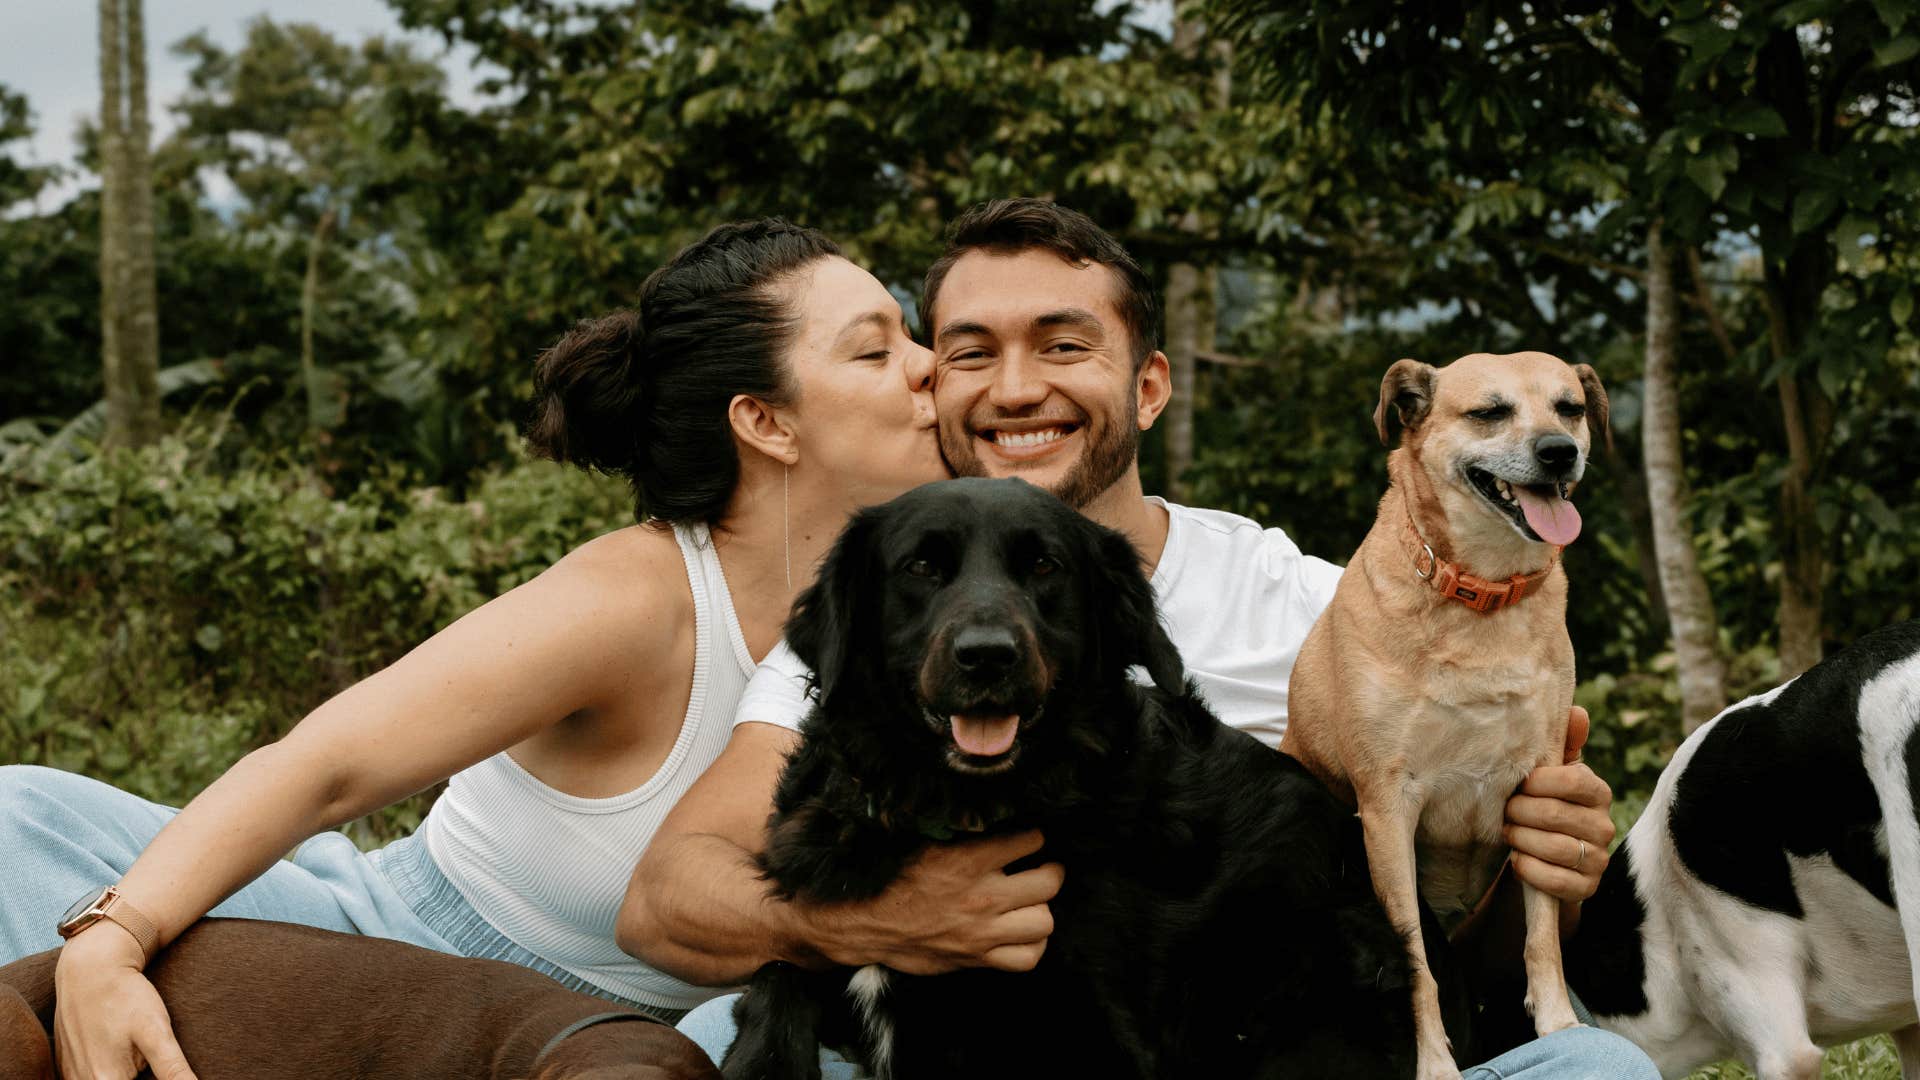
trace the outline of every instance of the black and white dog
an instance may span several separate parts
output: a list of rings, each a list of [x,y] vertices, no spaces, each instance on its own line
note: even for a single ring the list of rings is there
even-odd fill
[[[879,1078],[1391,1077],[1412,1073],[1408,962],[1370,887],[1358,824],[1297,762],[1220,723],[1191,692],[1130,543],[1025,482],[963,479],[921,488],[853,519],[787,627],[790,643],[815,671],[821,697],[778,784],[762,866],[774,895],[821,903],[877,896],[930,841],[1040,827],[1047,857],[1065,865],[1065,884],[1051,905],[1055,928],[1037,970],[1017,974],[977,969],[919,978],[876,967],[815,973],[776,963],[760,969],[735,1011],[741,1031],[723,1066],[729,1078],[817,1078],[817,1046],[832,1046]],[[1151,673],[1153,688],[1128,678],[1135,664]]]
[[[1692,734],[1675,753],[1646,810],[1616,854],[1565,955],[1569,981],[1602,1026],[1634,1040],[1670,1078],[1730,1055],[1752,1063],[1762,1080],[1813,1080],[1820,1075],[1821,1046],[1893,1031],[1907,1080],[1920,1080],[1920,1037],[1913,979],[1920,942],[1920,820],[1916,820],[1916,782],[1920,782],[1920,621],[1873,632],[1786,685],[1733,706]]]

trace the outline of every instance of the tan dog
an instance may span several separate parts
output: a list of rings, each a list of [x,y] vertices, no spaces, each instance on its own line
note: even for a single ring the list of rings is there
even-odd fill
[[[1583,473],[1592,440],[1607,433],[1607,397],[1594,371],[1542,353],[1469,355],[1441,369],[1409,359],[1394,363],[1383,381],[1375,422],[1385,445],[1390,406],[1405,427],[1401,447],[1389,456],[1390,485],[1374,523],[1300,651],[1289,685],[1291,719],[1282,745],[1359,809],[1374,886],[1393,924],[1405,934],[1414,971],[1414,1006],[1420,1080],[1459,1078],[1441,1018],[1436,982],[1425,966],[1416,889],[1424,896],[1444,921],[1470,909],[1487,894],[1507,854],[1502,831],[1505,801],[1537,766],[1561,764],[1574,683],[1574,656],[1565,626],[1566,580],[1557,555],[1579,533],[1580,516],[1567,499]],[[1525,888],[1527,1004],[1541,1035],[1577,1024],[1562,976],[1556,900]]]

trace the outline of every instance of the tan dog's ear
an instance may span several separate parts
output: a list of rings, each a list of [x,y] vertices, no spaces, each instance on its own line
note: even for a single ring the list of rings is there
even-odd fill
[[[1401,359],[1391,366],[1383,379],[1379,404],[1374,414],[1374,422],[1382,445],[1391,445],[1388,426],[1387,411],[1390,405],[1395,409],[1404,428],[1413,429],[1418,427],[1430,411],[1437,371],[1432,366],[1413,359]]]
[[[1607,394],[1596,372],[1589,364],[1574,364],[1574,371],[1583,389],[1587,411],[1586,418],[1592,443],[1602,444],[1610,452],[1614,449],[1609,422],[1609,402]]]

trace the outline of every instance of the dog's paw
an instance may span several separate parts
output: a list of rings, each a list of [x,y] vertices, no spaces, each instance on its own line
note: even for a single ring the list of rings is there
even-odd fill
[[[1551,995],[1548,1001],[1537,1003],[1534,995],[1530,992],[1524,1000],[1525,1008],[1534,1021],[1537,1036],[1544,1037],[1554,1032],[1581,1025],[1571,1006],[1566,994]]]

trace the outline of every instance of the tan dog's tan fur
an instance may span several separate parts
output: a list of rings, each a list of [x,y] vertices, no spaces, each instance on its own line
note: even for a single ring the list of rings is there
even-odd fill
[[[1465,463],[1514,462],[1542,435],[1553,431],[1575,439],[1582,471],[1595,434],[1606,431],[1606,396],[1591,368],[1539,353],[1469,355],[1441,369],[1404,359],[1388,370],[1375,418],[1383,443],[1388,439],[1388,413],[1397,411],[1405,428],[1401,446],[1389,456],[1390,484],[1372,528],[1340,579],[1334,598],[1305,640],[1290,678],[1290,721],[1282,746],[1359,808],[1374,885],[1391,920],[1407,937],[1415,975],[1414,1005],[1421,1080],[1459,1077],[1441,1021],[1436,984],[1425,966],[1416,895],[1417,888],[1441,915],[1470,908],[1485,895],[1507,854],[1502,835],[1505,801],[1532,768],[1561,763],[1574,684],[1574,656],[1565,626],[1567,583],[1549,545],[1528,539],[1466,481]],[[1556,899],[1526,888],[1528,1006],[1542,1035],[1576,1024],[1561,972]],[[1547,581],[1517,604],[1485,614],[1446,598],[1415,572],[1419,554],[1409,518],[1435,553],[1493,582],[1553,565]],[[1468,415],[1498,399],[1511,408],[1499,424]]]

